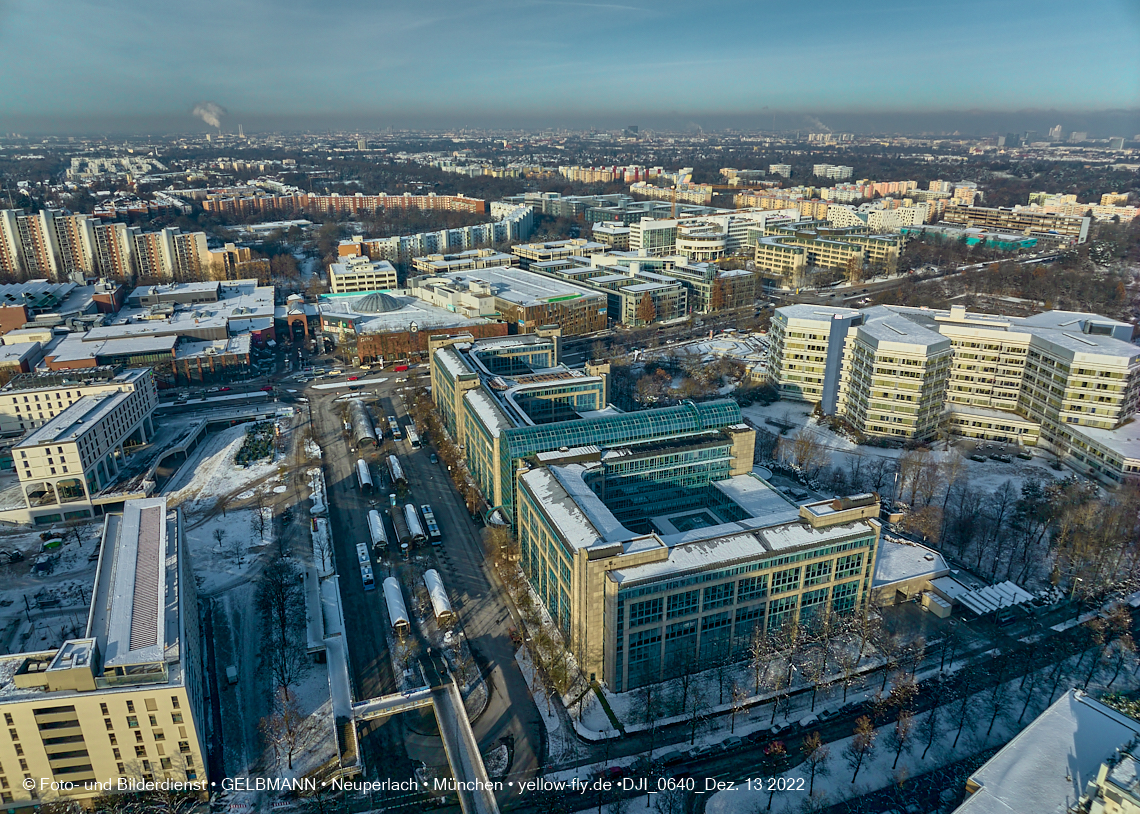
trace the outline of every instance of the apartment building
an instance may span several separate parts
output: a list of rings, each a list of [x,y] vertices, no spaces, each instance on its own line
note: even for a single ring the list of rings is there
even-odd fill
[[[663,219],[646,219],[630,224],[630,251],[653,256],[683,255],[697,262],[746,252],[751,245],[752,231],[780,223],[792,222],[799,219],[799,212],[786,202],[784,206],[775,210],[747,209],[728,212]]]
[[[1086,243],[1091,219],[1087,217],[1075,217],[1034,211],[1023,208],[1003,208],[955,205],[946,207],[942,216],[944,222],[963,226],[984,228],[1002,232],[1017,232],[1040,239],[1053,232],[1074,244]]]
[[[779,175],[789,179],[792,174],[792,167],[788,164],[770,164],[767,172],[771,175]]]
[[[1140,348],[1130,342],[1133,326],[1093,314],[1053,311],[1018,319],[970,312],[957,305],[948,311],[882,306],[856,312],[824,306],[792,306],[778,309],[774,318],[768,370],[784,396],[822,403],[824,409],[846,418],[856,430],[867,435],[928,439],[940,432],[1025,446],[1045,445],[1076,469],[1112,485],[1140,473],[1140,437],[1133,419],[1140,404]],[[824,397],[839,370],[839,390],[834,412]]]
[[[127,280],[133,277],[132,256],[132,232],[126,223],[110,223],[94,222],[91,228],[91,248],[94,266],[102,277],[118,280]]]
[[[849,205],[837,204],[829,205],[825,219],[833,226],[841,228],[856,226],[866,226],[872,233],[901,232],[903,228],[921,225],[925,223],[929,207],[924,205],[891,207],[883,205],[884,201],[877,201],[872,204],[864,204],[857,207]]]
[[[89,612],[83,637],[68,639],[56,648],[14,653],[0,657],[0,707],[9,737],[0,741],[0,804],[12,809],[69,801],[81,801],[115,792],[120,778],[181,784],[175,788],[205,797],[210,788],[206,760],[206,705],[203,697],[204,677],[196,589],[179,509],[168,509],[165,497],[126,501],[121,514],[109,514],[104,522]],[[94,787],[95,782],[106,784],[107,791]]]
[[[160,232],[148,233],[132,230],[132,251],[138,276],[142,278],[181,281],[189,281],[202,279],[211,265],[205,232],[184,233],[177,227],[167,227]]]
[[[225,243],[221,249],[210,249],[207,253],[208,276],[214,280],[233,281],[247,279],[256,279],[265,284],[269,284],[270,270],[270,261],[266,258],[255,257],[252,249],[248,247],[239,247],[232,243]]]
[[[852,177],[853,173],[853,168],[848,166],[824,164],[816,164],[813,168],[813,176],[839,180],[844,180]]]
[[[121,388],[80,396],[53,417],[45,418],[37,403],[31,400],[42,393],[14,394],[3,399],[18,398],[21,414],[43,422],[28,432],[13,448],[14,465],[19,477],[25,508],[4,513],[6,518],[42,525],[92,517],[101,511],[96,500],[99,492],[118,479],[126,464],[127,452],[132,446],[145,444],[154,434],[152,415],[158,401],[152,372],[148,369],[130,371]],[[63,401],[55,390],[57,405]]]
[[[364,256],[348,256],[343,262],[330,264],[328,272],[331,294],[341,294],[391,290],[398,288],[398,276],[395,267],[386,260],[371,260]]]

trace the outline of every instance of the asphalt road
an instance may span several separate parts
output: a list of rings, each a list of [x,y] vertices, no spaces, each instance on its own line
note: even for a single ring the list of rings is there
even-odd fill
[[[310,390],[308,394],[314,431],[322,449],[328,497],[328,512],[333,541],[333,555],[338,574],[349,653],[349,667],[354,699],[358,701],[396,691],[385,636],[386,617],[382,606],[382,590],[365,591],[357,568],[356,543],[369,540],[367,521],[368,503],[360,494],[355,475],[356,456],[349,451],[337,413],[331,403],[338,393]],[[399,717],[368,722],[359,728],[359,738],[366,778],[412,778],[414,769],[404,747],[402,722]]]
[[[481,750],[488,751],[505,740],[513,744],[512,778],[531,778],[541,767],[542,722],[514,656],[508,632],[511,622],[498,586],[483,559],[480,529],[471,519],[443,464],[430,464],[428,449],[412,450],[405,439],[395,443],[409,486],[407,502],[431,504],[444,537],[442,546],[417,551],[431,555],[460,617],[474,659],[481,669],[489,691],[488,705],[471,725]],[[346,441],[334,400],[344,392],[306,389],[318,442],[323,450],[329,501],[329,516],[346,624],[354,698],[360,700],[395,691],[385,636],[386,617],[381,590],[364,591],[356,564],[356,542],[370,540],[366,520],[371,501],[360,494],[354,469],[357,456]],[[366,778],[409,778],[419,761],[436,766],[446,762],[431,711],[426,710],[362,725],[360,735]],[[396,414],[402,427],[411,421],[396,390],[402,385],[390,380],[359,395],[379,394],[372,413],[378,418]],[[386,489],[370,500],[383,511]],[[372,452],[374,477],[380,474],[380,457]],[[377,582],[387,575],[377,564]]]
[[[430,449],[412,450],[405,439],[396,443],[409,488],[409,502],[430,504],[441,529],[443,544],[433,548],[437,568],[462,623],[474,659],[481,669],[490,694],[486,708],[471,725],[481,750],[487,751],[505,740],[513,742],[513,761],[509,771],[513,780],[531,778],[541,767],[541,719],[516,661],[508,630],[512,623],[501,589],[484,560],[480,529],[472,520],[461,497],[451,481],[444,465],[429,463]],[[411,422],[402,401],[391,389],[392,395],[382,400],[388,415],[396,415],[402,427]]]

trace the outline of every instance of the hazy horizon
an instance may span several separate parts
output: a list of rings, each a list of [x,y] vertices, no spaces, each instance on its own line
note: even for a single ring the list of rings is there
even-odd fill
[[[141,7],[121,1],[68,0],[47,6],[0,0],[0,76],[5,77],[0,131],[48,134],[204,132],[212,128],[191,114],[197,104],[217,104],[223,130],[237,131],[399,128],[613,128],[631,124],[660,130],[724,129],[985,135],[1060,125],[1098,137],[1140,134],[1140,72],[1132,59],[1140,49],[1140,5],[1128,0],[1090,0],[1077,6],[1057,0],[1008,0],[999,13],[985,0],[964,0],[950,9],[886,0],[856,8],[836,0],[820,0],[807,15],[787,3],[718,0],[696,7],[675,2],[559,0],[508,0],[498,3],[431,0],[411,5],[348,0],[317,6],[298,0],[252,0]]]

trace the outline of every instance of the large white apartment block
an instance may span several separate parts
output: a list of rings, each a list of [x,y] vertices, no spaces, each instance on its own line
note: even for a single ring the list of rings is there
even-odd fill
[[[331,293],[338,294],[391,290],[398,287],[397,270],[388,260],[371,260],[365,256],[351,256],[344,258],[343,262],[331,264],[329,268],[329,278]]]
[[[899,232],[903,227],[921,225],[926,222],[929,207],[925,204],[892,208],[886,208],[880,201],[856,206],[841,204],[830,204],[827,209],[827,220],[835,227],[866,226],[876,233],[889,232]]]
[[[4,513],[6,518],[44,524],[87,518],[97,513],[95,500],[99,492],[117,481],[126,463],[128,450],[133,446],[145,444],[154,434],[152,415],[158,400],[152,370],[129,370],[120,388],[81,396],[70,405],[29,433],[13,447],[13,457],[25,510]],[[19,405],[26,410],[34,409],[35,402],[30,400]]]
[[[83,800],[117,792],[120,779],[183,784],[179,790],[202,796],[210,789],[206,760],[206,708],[196,589],[179,512],[167,508],[165,497],[126,501],[121,514],[108,514],[104,524],[89,613],[82,635],[55,647],[0,656],[0,708],[8,735],[0,741],[0,804],[7,810],[30,810],[43,804]]]
[[[749,247],[749,229],[762,230],[777,223],[798,221],[801,215],[798,208],[768,210],[758,209],[746,209],[718,214],[696,215],[672,219],[646,219],[630,224],[629,250],[653,256],[683,255],[697,263],[743,252]]]
[[[1134,418],[1140,403],[1140,348],[1130,342],[1134,326],[1094,314],[1052,311],[1021,319],[973,313],[955,305],[950,311],[884,306],[857,311],[823,306],[794,305],[778,309],[773,319],[768,370],[784,397],[820,403],[825,412],[838,414],[864,435],[924,440],[943,434],[1029,446],[1046,445],[1075,468],[1110,484],[1140,475],[1140,432]]]

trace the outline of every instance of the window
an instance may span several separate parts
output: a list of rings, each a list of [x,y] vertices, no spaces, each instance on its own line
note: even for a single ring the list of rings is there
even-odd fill
[[[22,745],[23,744],[17,743],[14,746],[17,756],[23,756],[24,752]]]
[[[109,733],[109,741],[112,746],[117,745],[117,739],[116,735],[112,732],[113,733]]]
[[[15,741],[19,739],[18,731],[12,727],[9,731],[9,735],[11,740]]]
[[[774,573],[772,577],[772,593],[776,594],[798,589],[800,580],[801,567],[798,566],[793,568],[788,569]]]
[[[171,770],[172,766],[170,758],[166,757],[160,758],[160,765],[162,769],[167,770]]]
[[[153,736],[154,740],[159,741],[164,740],[164,734],[162,730],[158,729],[153,731]]]
[[[717,585],[705,587],[703,590],[703,609],[708,610],[732,604],[734,592],[734,583],[730,582]]]
[[[136,743],[143,743],[143,735],[141,730],[136,730],[135,733]]]
[[[116,764],[118,773],[123,774],[125,770],[124,764],[120,762]]]
[[[145,706],[148,712],[152,712],[157,710],[156,699],[148,698],[144,700]]]
[[[150,725],[153,727],[157,726],[157,720],[155,715],[150,715],[148,716]]]
[[[172,719],[173,723],[177,724],[181,724],[183,721],[182,713],[178,712],[174,712],[176,713],[172,713]]]
[[[631,628],[650,623],[660,621],[662,612],[663,598],[658,597],[633,604],[630,608],[629,615],[629,625]]]
[[[121,754],[120,749],[116,748],[113,748],[113,756],[115,760],[117,760],[121,759]]]
[[[137,717],[133,715],[129,715],[127,718],[127,724],[129,728],[138,728],[138,722]]]
[[[807,587],[824,583],[829,580],[831,571],[831,561],[823,561],[811,564],[805,567],[804,582],[804,586]]]
[[[760,575],[739,580],[737,584],[737,602],[744,602],[756,598],[763,597],[767,591],[767,575]]]
[[[4,713],[4,718],[6,726],[13,726],[14,724],[13,716],[9,713]]]
[[[668,597],[667,614],[668,619],[687,615],[697,612],[699,605],[699,590],[693,590],[686,592],[672,595]]]
[[[135,709],[133,700],[127,700],[126,703],[128,713],[134,713]]]
[[[146,757],[146,751],[145,746],[141,745],[136,745],[135,750],[136,757]]]
[[[862,570],[863,558],[863,553],[856,553],[837,558],[835,562],[835,579],[839,580],[854,575],[860,574]]]
[[[100,703],[101,714],[105,716],[109,715],[108,706],[106,703]]]
[[[184,754],[190,753],[190,749],[188,741],[179,741],[179,751]]]
[[[28,769],[27,761],[23,758],[19,758],[19,765],[21,770],[26,772]]]

